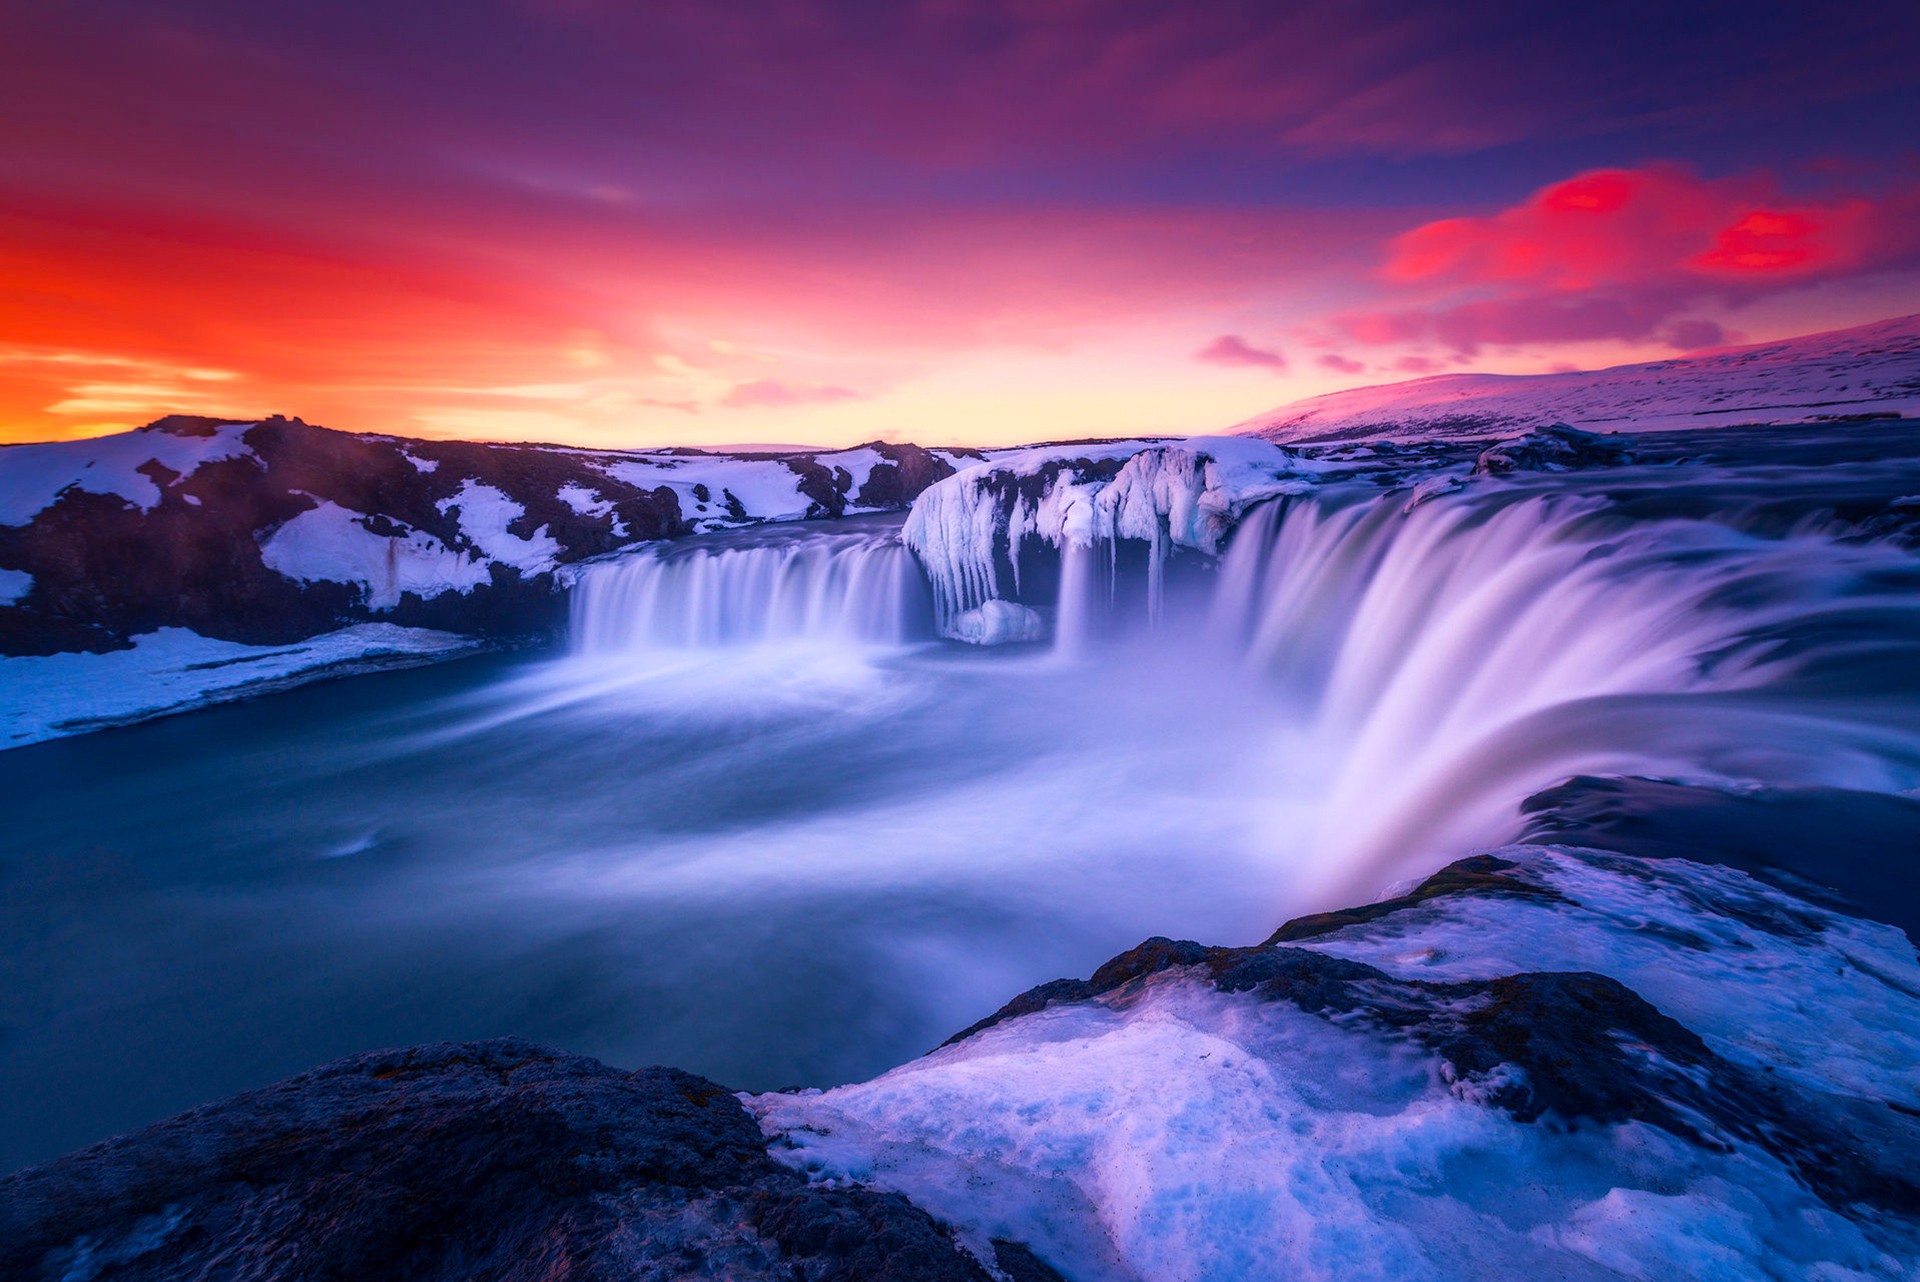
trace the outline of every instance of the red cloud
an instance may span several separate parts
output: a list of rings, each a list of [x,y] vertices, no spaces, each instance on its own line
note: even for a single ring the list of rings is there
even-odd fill
[[[1583,292],[1609,283],[1634,282],[1658,276],[1704,276],[1829,272],[1852,267],[1871,257],[1884,229],[1877,227],[1872,205],[1858,198],[1829,204],[1792,202],[1767,178],[1704,179],[1676,165],[1642,169],[1592,171],[1544,189],[1520,205],[1491,216],[1440,220],[1411,230],[1392,241],[1383,274],[1389,281],[1521,285],[1558,292]]]
[[[820,404],[859,399],[861,394],[845,387],[813,385],[794,385],[771,379],[762,379],[736,385],[721,402],[731,408],[784,408],[807,404]]]
[[[1790,198],[1767,174],[1708,180],[1678,165],[1589,171],[1541,190],[1514,207],[1486,216],[1444,219],[1417,227],[1391,240],[1381,276],[1391,284],[1430,295],[1427,306],[1347,314],[1336,325],[1357,342],[1381,344],[1436,338],[1468,353],[1482,344],[1664,337],[1680,348],[1711,345],[1721,337],[1710,321],[1675,321],[1680,313],[1709,298],[1734,305],[1770,291],[1902,264],[1920,257],[1920,187],[1911,185],[1876,197]]]
[[[1319,357],[1317,363],[1322,367],[1339,374],[1359,374],[1367,367],[1361,362],[1337,353],[1329,353]]]
[[[1240,335],[1222,335],[1195,354],[1197,360],[1228,366],[1255,366],[1284,370],[1288,364],[1284,354],[1276,350],[1256,348],[1245,341]]]

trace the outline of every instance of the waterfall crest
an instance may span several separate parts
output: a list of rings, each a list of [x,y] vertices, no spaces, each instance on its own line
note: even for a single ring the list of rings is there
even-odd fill
[[[921,638],[929,611],[923,576],[891,527],[847,526],[760,532],[651,548],[584,567],[572,592],[571,645],[577,655],[602,656],[640,649],[710,648],[796,640],[887,647]]]

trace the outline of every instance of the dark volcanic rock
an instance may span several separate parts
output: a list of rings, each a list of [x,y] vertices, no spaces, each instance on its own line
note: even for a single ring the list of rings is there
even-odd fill
[[[1612,466],[1632,461],[1628,442],[1623,438],[1584,431],[1565,424],[1554,424],[1490,447],[1480,453],[1473,466],[1475,475],[1505,475],[1520,471],[1570,471],[1590,467]]]
[[[514,1039],[369,1054],[345,1060],[0,1180],[0,1275],[7,1278],[168,1279],[547,1279],[716,1278],[818,1282],[984,1280],[988,1275],[939,1224],[902,1197],[854,1188],[817,1188],[769,1158],[758,1126],[732,1094],[704,1079],[663,1067],[628,1073]],[[1006,1244],[1031,1279],[1056,1277],[1018,1244]]]
[[[873,508],[904,508],[920,493],[934,483],[954,473],[955,468],[948,460],[912,444],[898,445],[876,442],[871,445],[888,461],[873,466],[854,500],[862,506]]]
[[[873,442],[857,449],[873,449],[887,461],[874,464],[857,493],[853,492],[853,475],[843,467],[829,467],[810,454],[784,458],[785,465],[798,476],[797,489],[810,500],[809,518],[842,516],[850,505],[875,510],[903,509],[926,487],[954,473],[955,467],[946,459],[916,445]]]
[[[1284,923],[1266,942],[1270,944],[1288,943],[1329,933],[1347,926],[1373,920],[1432,899],[1457,894],[1490,895],[1555,900],[1563,897],[1558,890],[1519,876],[1518,865],[1484,854],[1459,860],[1433,875],[1407,894],[1367,905],[1306,916]]]

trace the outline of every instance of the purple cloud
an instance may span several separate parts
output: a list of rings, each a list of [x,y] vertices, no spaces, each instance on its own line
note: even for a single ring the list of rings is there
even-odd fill
[[[733,408],[785,408],[808,404],[821,404],[860,399],[860,394],[843,386],[790,384],[774,379],[760,379],[736,385],[722,400],[723,405]]]
[[[1196,354],[1196,359],[1206,362],[1231,367],[1258,366],[1280,371],[1287,367],[1286,357],[1279,351],[1254,347],[1239,335],[1228,334],[1218,337]]]
[[[1673,320],[1659,336],[1668,344],[1682,351],[1695,351],[1727,345],[1734,340],[1723,327],[1714,321],[1698,318]]]

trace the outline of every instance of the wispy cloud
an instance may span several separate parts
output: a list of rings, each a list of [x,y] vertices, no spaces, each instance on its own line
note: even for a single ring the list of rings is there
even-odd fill
[[[731,408],[786,408],[803,405],[826,404],[861,399],[861,394],[849,388],[830,385],[791,384],[774,379],[759,379],[737,385],[723,399],[722,403]]]

